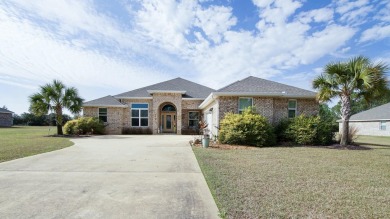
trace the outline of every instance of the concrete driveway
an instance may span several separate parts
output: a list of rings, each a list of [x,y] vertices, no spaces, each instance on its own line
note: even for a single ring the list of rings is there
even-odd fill
[[[164,136],[103,136],[74,139],[75,145],[65,149],[7,162],[0,163],[0,218],[217,218],[218,210],[205,181],[188,141],[192,138],[188,136],[165,135]]]

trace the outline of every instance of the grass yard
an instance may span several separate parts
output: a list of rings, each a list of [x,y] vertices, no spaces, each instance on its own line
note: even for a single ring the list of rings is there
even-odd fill
[[[390,148],[390,137],[378,136],[357,136],[359,137],[355,140],[357,144],[362,145],[366,145],[370,146],[374,145],[381,146],[389,146]]]
[[[50,127],[50,132],[48,127],[37,127],[25,126],[23,127],[0,128],[0,162],[2,162],[24,157],[42,153],[60,149],[73,145],[73,143],[68,138],[56,137],[47,137],[50,135],[56,134],[56,127]]]
[[[258,148],[230,150],[193,148],[195,154],[222,216],[229,218],[378,218],[390,218],[390,143],[389,138],[384,138],[360,137],[358,142],[367,142],[372,141],[377,145],[381,144],[383,146],[370,146],[373,150],[348,150],[330,149],[322,147],[280,147]]]

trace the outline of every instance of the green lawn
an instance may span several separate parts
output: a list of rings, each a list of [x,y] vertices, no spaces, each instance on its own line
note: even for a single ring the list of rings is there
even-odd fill
[[[355,140],[357,144],[364,145],[372,145],[385,146],[389,146],[390,148],[390,137],[386,137],[372,136],[357,136],[359,137]]]
[[[370,146],[371,150],[345,150],[309,147],[282,147],[254,148],[242,150],[229,150],[193,148],[203,173],[222,215],[228,218],[377,218],[390,218],[390,145],[389,138],[360,137],[359,142],[367,142],[371,141],[380,146]]]
[[[26,126],[24,127],[0,128],[0,162],[2,162],[15,159],[33,155],[51,151],[56,150],[73,145],[73,143],[68,138],[56,137],[48,137],[48,135],[56,134],[56,127],[32,127]]]

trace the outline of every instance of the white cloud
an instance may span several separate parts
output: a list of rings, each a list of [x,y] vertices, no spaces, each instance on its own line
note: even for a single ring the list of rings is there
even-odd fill
[[[39,83],[51,81],[54,78],[60,79],[71,84],[82,86],[114,87],[124,89],[135,88],[141,85],[146,85],[153,81],[161,80],[164,73],[156,69],[153,69],[153,66],[145,67],[131,61],[124,61],[104,55],[97,51],[81,49],[70,45],[67,41],[56,39],[53,35],[38,27],[33,23],[25,19],[17,18],[15,15],[8,13],[0,6],[0,29],[4,31],[0,35],[0,60],[2,60],[0,67],[0,76],[16,78],[19,80],[31,80]],[[131,83],[136,76],[137,78],[137,84]],[[140,75],[144,77],[137,77]]]
[[[298,48],[294,51],[295,56],[299,58],[302,64],[308,64],[331,52],[336,51],[339,47],[343,46],[346,42],[348,40],[355,34],[356,30],[350,28],[337,25],[331,25],[322,31],[316,32],[312,36],[307,38],[307,39],[302,47]]]
[[[390,22],[390,12],[389,14],[390,8],[390,1],[384,1],[380,3],[379,6],[381,8],[377,14],[376,14],[375,18],[381,21],[386,22]]]
[[[388,25],[377,25],[364,31],[362,34],[360,39],[359,42],[376,41],[384,39],[390,37],[390,24]]]
[[[337,12],[341,14],[347,13],[348,12],[354,9],[363,7],[364,6],[368,4],[369,4],[369,0],[358,0],[354,1],[346,0],[334,0],[338,6],[336,9]]]
[[[232,17],[232,8],[220,6],[212,6],[204,10],[197,10],[195,26],[199,27],[203,30],[207,37],[211,39],[216,43],[220,43],[222,38],[222,34],[228,30],[237,23],[237,19],[234,17]]]
[[[141,34],[151,40],[153,44],[160,46],[169,51],[174,53],[188,47],[188,43],[185,36],[189,31],[194,21],[195,13],[198,6],[197,1],[187,0],[177,2],[174,0],[146,0],[141,3],[142,7],[141,10],[136,13],[136,24]]]
[[[277,0],[267,1],[257,0],[253,0],[253,3],[259,7],[259,15],[261,19],[257,25],[258,30],[262,30],[268,27],[276,25],[280,25],[284,24],[289,17],[299,8],[302,6],[302,2],[291,0]]]
[[[317,22],[317,23],[322,22],[328,22],[333,20],[334,10],[331,8],[322,8],[320,9],[311,10],[309,11],[300,13],[300,15],[298,15],[300,21],[304,23]]]
[[[193,80],[214,87],[219,87],[227,83],[249,75],[269,78],[295,68],[301,64],[311,64],[317,60],[342,48],[354,35],[356,30],[350,27],[336,24],[334,18],[335,6],[339,12],[354,13],[359,7],[365,5],[363,1],[346,6],[340,4],[296,13],[303,5],[303,1],[285,0],[252,1],[258,8],[258,16],[257,29],[236,31],[234,27],[241,22],[233,14],[233,8],[214,5],[211,1],[205,6],[198,1],[188,0],[137,0],[137,7],[125,6],[133,19],[126,26],[106,14],[98,13],[93,1],[68,1],[62,0],[45,4],[43,0],[31,1],[15,1],[6,8],[8,12],[0,6],[0,18],[6,22],[0,23],[0,28],[8,31],[0,35],[0,58],[6,59],[6,64],[0,67],[0,74],[7,75],[11,73],[20,78],[43,78],[48,81],[54,75],[70,82],[76,81],[83,86],[120,87],[126,90],[166,79],[178,73]],[[29,18],[43,19],[39,26]],[[114,50],[108,52],[98,46]],[[313,23],[322,23],[318,27]],[[133,84],[135,77],[138,84]]]

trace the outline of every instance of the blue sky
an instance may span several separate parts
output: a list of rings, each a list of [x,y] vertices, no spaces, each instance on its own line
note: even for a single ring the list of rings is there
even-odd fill
[[[28,96],[38,91],[38,87],[55,79],[61,80],[68,85],[78,88],[81,96],[87,100],[98,98],[109,94],[113,95],[162,81],[180,77],[217,89],[251,75],[311,90],[311,80],[320,74],[324,65],[332,61],[342,61],[357,55],[364,55],[375,61],[390,62],[390,1],[376,0],[359,0],[355,1],[337,0],[332,1],[270,0],[198,0],[185,0],[181,1],[167,0],[87,0],[83,1],[57,0],[8,0],[0,2],[0,106],[6,105],[9,109],[19,114],[28,111]]]

